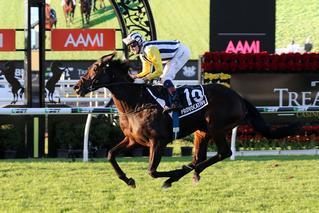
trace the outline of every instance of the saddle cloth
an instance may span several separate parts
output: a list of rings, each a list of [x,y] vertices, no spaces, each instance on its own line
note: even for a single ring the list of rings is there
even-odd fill
[[[182,106],[183,106],[181,110],[179,112],[179,118],[186,116],[198,111],[208,105],[207,97],[206,96],[203,89],[202,85],[196,85],[192,86],[188,85],[187,85],[182,86],[177,88],[177,93],[181,101]],[[162,108],[166,106],[170,106],[171,101],[167,89],[161,86],[152,86],[146,88],[149,93]]]

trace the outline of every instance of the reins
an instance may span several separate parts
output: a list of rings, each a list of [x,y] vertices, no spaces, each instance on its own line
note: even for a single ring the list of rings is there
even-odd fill
[[[112,83],[99,85],[99,88],[97,88],[90,86],[89,88],[90,92],[95,91],[93,90],[98,89],[102,87],[108,87],[122,85],[140,85],[151,86],[151,84],[145,83],[139,84],[132,82],[114,82],[116,83]]]
[[[139,107],[137,106],[134,110],[127,112],[120,112],[120,111],[117,113],[124,115],[134,114],[135,113],[140,112],[146,109],[156,108],[159,107],[155,104],[148,103],[148,104],[143,105]],[[151,86],[151,84],[143,83],[144,84],[139,84],[132,82],[116,82],[112,83],[99,85],[99,88],[104,87],[109,87],[123,85],[136,85],[147,86]],[[91,92],[95,90],[91,85],[89,89]]]

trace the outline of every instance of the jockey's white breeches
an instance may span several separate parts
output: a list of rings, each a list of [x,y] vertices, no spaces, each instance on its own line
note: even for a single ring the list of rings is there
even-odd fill
[[[174,57],[164,65],[163,74],[159,77],[161,78],[161,82],[163,83],[167,80],[171,80],[172,81],[175,77],[177,72],[182,69],[182,68],[190,58],[190,52],[189,48],[181,43]]]

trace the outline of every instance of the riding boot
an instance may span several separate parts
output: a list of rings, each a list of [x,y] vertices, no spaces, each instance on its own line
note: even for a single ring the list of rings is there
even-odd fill
[[[173,81],[167,80],[164,83],[164,87],[167,88],[168,91],[171,97],[171,104],[170,108],[166,109],[165,112],[173,111],[181,109],[182,107],[180,100],[180,99],[174,86],[172,82]]]
[[[171,94],[172,100],[171,109],[174,110],[178,110],[182,108],[181,102],[179,96],[178,97],[176,90],[175,92]]]

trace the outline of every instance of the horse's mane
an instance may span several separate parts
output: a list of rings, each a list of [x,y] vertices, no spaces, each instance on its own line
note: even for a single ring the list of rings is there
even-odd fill
[[[107,66],[107,65],[113,68],[112,70],[116,70],[116,73],[122,76],[128,77],[129,79],[129,81],[134,81],[128,74],[128,72],[131,68],[131,66],[128,60],[123,60],[118,58],[114,58],[116,57],[116,53],[113,53],[109,54],[102,57],[96,62],[102,66]]]

